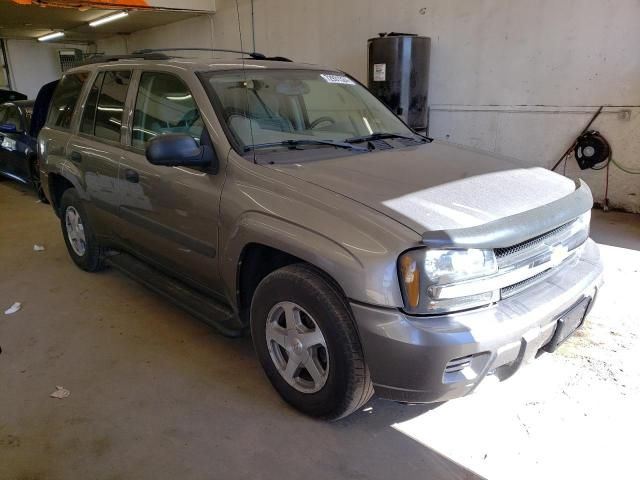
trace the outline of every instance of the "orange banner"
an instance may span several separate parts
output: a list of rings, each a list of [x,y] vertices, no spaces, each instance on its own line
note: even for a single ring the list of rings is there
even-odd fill
[[[14,3],[25,5],[48,6],[52,7],[73,8],[79,9],[84,8],[116,9],[131,8],[151,8],[147,1],[143,0],[88,0],[84,1],[80,0],[13,0]]]
[[[215,12],[215,0],[182,0],[179,2],[168,0],[12,0],[14,3],[22,5],[30,5],[44,7],[84,9],[94,8],[99,9],[115,9],[119,10],[128,9],[156,9],[177,10],[207,12]]]

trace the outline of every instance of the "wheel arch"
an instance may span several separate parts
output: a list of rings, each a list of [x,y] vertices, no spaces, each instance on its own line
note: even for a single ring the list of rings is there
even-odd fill
[[[50,200],[53,208],[57,215],[60,216],[60,201],[64,192],[68,189],[77,187],[70,179],[63,175],[58,173],[49,173],[47,180],[50,194]]]
[[[365,270],[359,259],[341,245],[321,234],[283,220],[252,212],[244,216],[225,243],[225,247],[221,256],[221,271],[227,295],[234,303],[244,322],[255,289],[262,279],[274,270],[293,263],[306,263],[319,272],[347,298],[361,299],[366,291],[363,281]]]
[[[241,318],[244,324],[249,324],[249,311],[254,293],[259,284],[267,275],[280,268],[294,264],[305,264],[318,273],[329,283],[346,299],[347,295],[336,279],[323,269],[305,259],[298,257],[278,248],[255,242],[251,242],[245,245],[241,252],[237,265],[235,298]]]

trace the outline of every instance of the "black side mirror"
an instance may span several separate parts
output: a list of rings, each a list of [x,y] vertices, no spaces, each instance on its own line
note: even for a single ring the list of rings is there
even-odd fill
[[[217,168],[217,158],[214,149],[208,145],[199,146],[193,137],[185,134],[165,134],[154,137],[147,145],[145,154],[148,161],[154,165],[165,166],[179,166],[202,167],[213,166]]]

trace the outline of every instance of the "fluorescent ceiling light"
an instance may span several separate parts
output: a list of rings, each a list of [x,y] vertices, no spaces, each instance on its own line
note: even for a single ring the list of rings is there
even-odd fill
[[[165,98],[169,100],[176,101],[187,100],[191,98],[192,98],[191,94],[189,94],[180,96],[167,95]]]
[[[61,32],[54,32],[40,37],[39,36],[37,40],[41,42],[47,41],[62,37],[65,35],[64,32],[59,31]]]
[[[91,22],[88,24],[92,27],[96,27],[112,21],[120,19],[128,16],[128,12],[124,11],[119,12],[99,19]]]

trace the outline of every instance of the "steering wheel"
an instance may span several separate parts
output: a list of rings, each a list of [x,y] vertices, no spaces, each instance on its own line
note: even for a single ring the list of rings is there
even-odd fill
[[[183,126],[187,129],[191,128],[200,117],[200,113],[197,109],[193,109],[184,114],[184,115],[177,125],[179,126]]]
[[[333,125],[337,122],[332,118],[328,116],[323,116],[314,120],[310,125],[310,129],[314,129],[315,128],[320,124],[325,122],[331,124],[329,125]]]

